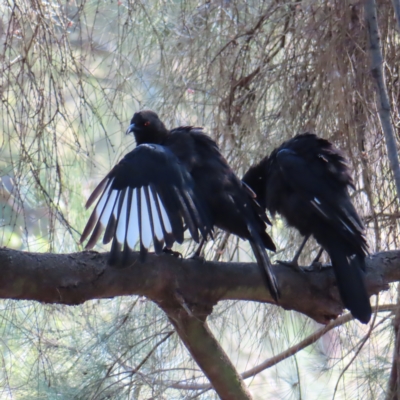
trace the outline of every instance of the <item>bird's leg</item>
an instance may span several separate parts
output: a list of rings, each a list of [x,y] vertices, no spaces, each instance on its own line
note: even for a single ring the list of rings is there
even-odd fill
[[[322,247],[319,250],[317,255],[311,263],[309,267],[309,269],[314,270],[319,270],[319,272],[322,268],[322,264],[319,260],[324,250]]]
[[[225,232],[224,236],[221,241],[216,252],[212,261],[218,262],[220,259],[228,243],[230,235],[232,235],[228,232]]]
[[[190,259],[204,261],[204,257],[200,255],[203,247],[205,243],[205,239],[203,238],[202,238],[199,245],[196,250],[189,258]]]
[[[304,239],[300,246],[295,255],[291,261],[284,261],[278,260],[277,263],[291,267],[296,270],[303,272],[303,270],[299,267],[298,260],[302,251],[310,236],[311,235],[307,235]]]
[[[171,250],[173,249],[167,248],[166,245],[163,249],[163,253],[171,255],[178,258],[183,258],[181,253],[176,251]]]

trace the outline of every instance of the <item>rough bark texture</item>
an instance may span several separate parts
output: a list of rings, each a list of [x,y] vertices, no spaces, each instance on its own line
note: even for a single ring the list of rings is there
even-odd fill
[[[182,307],[177,300],[177,294],[194,314],[204,316],[212,312],[212,308],[218,301],[230,299],[241,300],[249,300],[274,304],[274,300],[264,286],[259,274],[258,266],[254,263],[237,263],[203,262],[195,260],[185,260],[166,255],[158,256],[150,254],[146,262],[141,264],[136,254],[132,258],[131,265],[120,270],[107,266],[107,253],[85,252],[70,254],[29,253],[3,248],[0,251],[0,298],[35,300],[42,302],[72,305],[80,304],[88,300],[127,295],[143,295],[154,301],[162,307]],[[324,324],[344,311],[336,288],[332,268],[324,268],[320,271],[306,272],[302,273],[281,265],[273,266],[279,284],[281,293],[280,306],[288,310],[296,310]],[[388,283],[400,280],[400,250],[374,254],[368,258],[366,280],[368,290],[371,295],[388,288]]]
[[[251,400],[251,397],[242,378],[238,373],[228,357],[221,347],[208,327],[206,322],[194,315],[190,315],[182,309],[180,310],[174,309],[164,309],[175,328],[182,341],[190,352],[194,359],[210,381],[213,387],[222,400]]]
[[[226,299],[238,299],[274,303],[271,295],[265,288],[257,265],[253,263],[227,263],[184,260],[166,255],[159,256],[149,255],[146,263],[139,262],[137,253],[133,256],[130,265],[120,270],[107,265],[107,254],[88,252],[68,254],[28,253],[2,248],[0,252],[0,298],[36,300],[43,302],[73,305],[82,303],[88,300],[126,295],[143,295],[157,303],[166,313],[181,339],[207,377],[220,398],[225,400],[249,400],[251,397],[242,379],[206,324],[206,319],[218,301]],[[273,267],[282,293],[279,306],[301,312],[325,324],[343,311],[335,285],[332,268],[311,272],[300,272],[280,265]],[[366,279],[368,290],[371,295],[388,288],[388,283],[400,280],[400,250],[373,255],[368,259]]]

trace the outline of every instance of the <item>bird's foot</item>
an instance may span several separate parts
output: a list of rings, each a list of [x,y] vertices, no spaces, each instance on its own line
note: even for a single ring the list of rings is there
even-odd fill
[[[309,267],[311,271],[319,271],[319,272],[323,270],[328,268],[332,268],[332,265],[330,264],[322,264],[324,263],[317,261],[315,261],[311,263]]]
[[[168,254],[175,257],[179,258],[183,258],[182,254],[180,252],[174,251],[173,250],[166,247],[165,248],[164,246],[163,253]]]
[[[313,261],[309,266],[304,268],[303,271],[308,272],[320,272],[325,269],[327,268],[331,268],[332,266],[328,264],[324,264],[321,262],[317,261]]]
[[[303,268],[301,268],[298,264],[297,260],[294,259],[294,260],[289,261],[277,260],[277,263],[282,265],[287,266],[298,272],[304,272]]]
[[[321,271],[323,267],[323,266],[322,262],[318,261],[314,261],[309,265],[308,270],[313,271]]]
[[[193,253],[190,257],[189,255],[188,259],[198,261],[204,263],[206,262],[205,257],[200,255],[199,253],[198,255],[196,251],[195,253]]]

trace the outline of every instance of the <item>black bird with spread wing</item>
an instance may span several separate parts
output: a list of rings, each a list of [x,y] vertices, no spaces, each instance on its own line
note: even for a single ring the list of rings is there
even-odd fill
[[[127,255],[134,249],[136,242],[140,240],[140,255],[144,258],[153,241],[156,254],[160,253],[164,245],[170,250],[174,242],[182,243],[186,227],[196,242],[212,237],[213,225],[249,241],[261,270],[265,282],[276,301],[278,297],[278,287],[265,248],[275,251],[275,246],[266,231],[266,223],[269,223],[264,211],[254,199],[254,193],[238,179],[222,155],[217,145],[201,128],[186,126],[168,130],[155,113],[147,109],[134,114],[127,132],[135,135],[137,147],[123,158],[98,185],[86,204],[88,208],[100,197],[81,237],[81,243],[91,235],[85,248],[90,249],[95,245],[104,230],[103,244],[112,241],[110,264],[120,263],[121,253]]]
[[[368,249],[364,234],[364,227],[351,201],[347,187],[354,187],[346,161],[341,152],[328,141],[306,132],[285,142],[259,163],[249,169],[242,180],[256,193],[258,202],[273,214],[278,213],[285,217],[289,225],[298,229],[303,236],[313,235],[319,244],[326,250],[330,257],[343,303],[352,313],[354,317],[364,323],[368,323],[371,316],[371,308],[363,277],[365,269],[365,258],[368,253]]]

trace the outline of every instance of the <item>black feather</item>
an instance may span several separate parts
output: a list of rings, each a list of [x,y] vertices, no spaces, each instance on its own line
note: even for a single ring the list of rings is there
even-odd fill
[[[328,253],[331,259],[343,303],[352,312],[353,316],[366,324],[371,316],[371,308],[363,277],[363,270],[368,249],[364,234],[364,227],[351,201],[347,187],[354,187],[346,161],[342,153],[328,141],[320,138],[313,134],[307,133],[295,137],[285,142],[260,162],[249,169],[242,180],[256,192],[258,202],[273,214],[278,213],[285,217],[288,223],[299,230],[302,235],[307,236],[313,235],[316,240]]]
[[[184,238],[184,229],[188,229],[191,236],[196,242],[212,237],[213,227],[217,226],[250,242],[268,287],[276,300],[278,296],[278,289],[265,248],[275,250],[275,246],[266,231],[266,224],[270,222],[256,200],[253,191],[241,182],[234,173],[222,155],[216,143],[199,128],[187,126],[168,131],[153,111],[142,111],[134,114],[128,131],[135,135],[137,147],[123,158],[111,171],[95,190],[88,203],[92,203],[107,186],[105,182],[112,181],[111,188],[119,193],[127,189],[145,190],[146,203],[149,209],[149,222],[156,251],[160,252],[160,242],[156,237],[154,218],[159,218],[166,247],[171,248],[174,242],[182,243]],[[120,214],[120,210],[116,221],[112,212],[108,223],[104,240],[108,241],[114,235],[111,253],[112,259],[116,260],[122,244],[115,244]],[[147,249],[140,237],[140,258],[144,259]],[[140,210],[142,198],[138,197],[140,233],[144,222]],[[85,236],[89,235],[95,225],[95,217],[85,229]],[[154,199],[154,204],[151,203],[150,194]],[[166,229],[167,225],[171,227],[170,232]],[[128,247],[125,240],[124,248]]]

